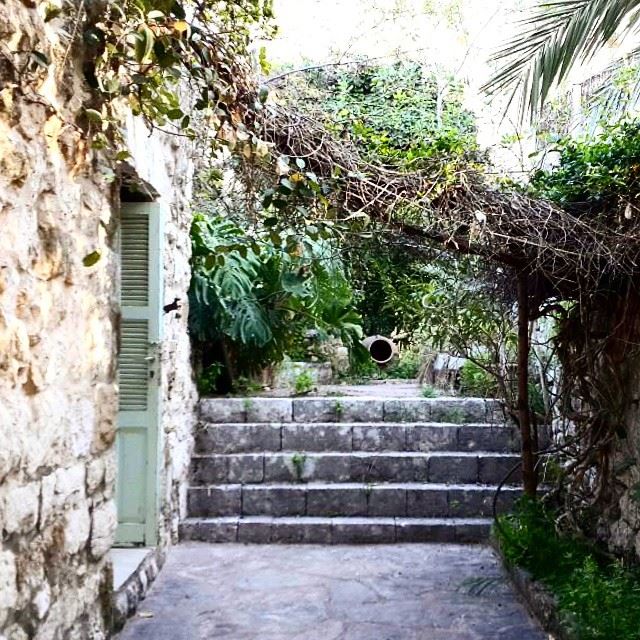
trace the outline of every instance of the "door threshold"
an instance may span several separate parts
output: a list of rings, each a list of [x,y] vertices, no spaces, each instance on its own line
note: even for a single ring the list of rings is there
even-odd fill
[[[165,550],[153,547],[138,547],[136,548],[112,548],[110,552],[113,568],[113,594],[112,598],[113,624],[113,631],[117,632],[123,627],[127,619],[135,614],[141,601],[145,598],[153,582],[157,576],[165,560]]]

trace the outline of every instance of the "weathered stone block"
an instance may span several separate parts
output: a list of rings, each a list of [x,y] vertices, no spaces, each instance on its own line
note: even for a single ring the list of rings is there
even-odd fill
[[[229,465],[229,457],[224,455],[212,455],[210,456],[193,456],[191,463],[191,474],[193,482],[197,484],[217,484],[227,482]]]
[[[341,482],[348,481],[351,477],[350,457],[346,455],[292,453],[294,454],[267,455],[265,459],[265,482],[303,482],[329,480],[333,482]]]
[[[37,481],[33,483],[21,486],[16,483],[6,483],[1,493],[0,512],[3,512],[2,528],[9,534],[27,531],[34,528],[38,520],[40,485]]]
[[[513,451],[517,446],[517,439],[513,428],[505,426],[482,426],[478,425],[474,426],[460,426],[458,441],[461,450],[476,451]]]
[[[202,453],[246,453],[264,451],[279,451],[281,444],[281,427],[277,424],[206,424],[199,427],[196,434],[196,449]]]
[[[241,504],[241,485],[225,485],[217,487],[193,487],[188,490],[188,512],[190,517],[213,517],[236,516],[240,514]]]
[[[457,449],[457,437],[458,427],[442,425],[423,424],[421,425],[407,425],[407,450],[412,451],[424,451],[422,452],[453,450]]]
[[[4,622],[8,614],[13,608],[17,602],[18,596],[16,559],[13,553],[8,551],[0,551],[0,625]]]
[[[307,515],[327,517],[340,516],[367,516],[367,495],[364,487],[352,487],[346,488],[337,486],[325,485],[326,486],[313,487],[309,486],[307,492]]]
[[[384,421],[389,422],[429,422],[431,415],[431,403],[426,399],[394,399],[384,401]]]
[[[428,474],[428,458],[423,455],[396,455],[391,453],[384,455],[369,455],[353,457],[351,465],[351,476],[354,481],[367,483],[374,482],[422,482],[427,480]]]
[[[71,555],[78,553],[86,544],[90,535],[91,525],[91,519],[87,503],[66,511],[64,519],[65,525],[64,533],[65,539],[64,547],[66,552]]]
[[[452,543],[456,542],[456,535],[455,526],[450,522],[444,520],[425,522],[418,519],[396,519],[396,542],[423,542],[446,543]]]
[[[293,418],[294,422],[308,423],[313,422],[317,423],[322,422],[335,422],[340,420],[339,414],[341,413],[341,400],[330,398],[300,398],[293,400]]]
[[[488,516],[491,512],[492,493],[487,490],[479,489],[450,489],[448,493],[449,515],[453,517],[471,517]]]
[[[395,542],[395,523],[393,518],[384,519],[382,518],[334,518],[332,523],[331,540],[333,544],[389,543]]]
[[[247,520],[240,519],[238,525],[238,542],[243,543],[265,544],[271,542],[271,533],[273,521],[272,518],[263,518],[255,517]]]
[[[284,487],[271,487],[265,485],[257,487],[244,487],[242,493],[242,515],[249,516],[265,515],[279,517],[286,516],[305,515],[306,499],[305,488],[296,486]]]
[[[91,533],[90,548],[91,554],[95,559],[99,559],[107,554],[112,545],[117,525],[117,520],[116,505],[111,499],[99,505],[95,506],[91,515]]]
[[[211,520],[200,520],[190,519],[183,521],[180,525],[180,540],[186,540],[215,543],[233,542],[237,542],[238,524],[238,518],[222,518]]]
[[[434,455],[429,460],[428,478],[430,482],[443,483],[473,483],[477,482],[478,474],[478,461],[476,456],[468,456]]]
[[[419,518],[442,518],[447,516],[448,510],[448,506],[447,493],[446,489],[407,489],[407,516]]]
[[[371,398],[348,398],[344,397],[336,400],[336,407],[338,418],[341,422],[382,422],[384,418],[384,401]]]
[[[352,436],[351,427],[346,425],[311,423],[313,424],[288,424],[282,426],[282,449],[290,451],[307,451],[311,452],[330,451],[339,452],[352,450]]]
[[[299,543],[320,544],[330,544],[331,540],[331,519],[310,521],[306,518],[282,518],[273,524],[271,532],[271,543],[284,543],[295,544]]]
[[[57,505],[75,503],[85,495],[85,487],[86,469],[84,463],[80,463],[71,467],[58,469],[55,473],[55,501]]]
[[[483,422],[484,412],[484,404],[478,400],[469,400],[454,398],[447,398],[445,399],[436,399],[432,400],[431,409],[431,422],[437,422],[459,424],[470,421],[479,422]]]
[[[234,398],[217,398],[213,399],[204,399],[200,401],[199,408],[202,421],[214,423],[237,423],[246,421],[247,409],[250,404],[250,399]]]
[[[230,483],[259,483],[264,481],[264,454],[238,454],[236,455],[229,455],[228,460],[228,472],[227,481]]]
[[[379,425],[353,425],[353,447],[354,451],[404,451],[406,448],[406,431],[404,425],[398,425],[390,426],[377,424]]]
[[[479,482],[485,484],[499,484],[507,475],[519,462],[519,457],[514,455],[512,456],[507,455],[501,456],[497,455],[479,455]],[[522,472],[521,467],[517,467],[508,480],[508,484],[517,484],[521,482],[522,476]]]
[[[401,517],[406,516],[406,490],[399,488],[389,488],[382,485],[368,488],[368,515],[375,517]]]
[[[485,521],[479,521],[471,523],[455,523],[455,536],[456,542],[463,543],[476,543],[486,541],[490,535],[491,523],[490,519]]]
[[[247,422],[253,422],[264,423],[275,422],[279,423],[286,422],[291,422],[293,418],[293,401],[290,399],[266,398],[253,398],[247,400],[246,413]]]

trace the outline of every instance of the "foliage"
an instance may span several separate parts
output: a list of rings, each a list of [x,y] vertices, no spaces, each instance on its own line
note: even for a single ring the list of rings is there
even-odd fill
[[[637,33],[639,1],[635,0],[540,0],[533,11],[521,20],[521,32],[494,54],[493,61],[499,63],[500,69],[484,88],[494,92],[510,90],[514,93],[521,92],[523,115],[527,112],[533,117],[539,112],[552,88],[567,76],[576,63],[588,61],[600,49],[615,39],[632,31]]]
[[[197,378],[197,382],[198,392],[202,395],[212,395],[216,391],[218,380],[223,370],[223,365],[216,362],[205,368]]]
[[[301,395],[306,394],[313,390],[314,386],[314,381],[309,371],[303,371],[296,377],[294,387],[296,395]]]
[[[362,239],[347,254],[350,274],[357,292],[358,308],[362,316],[364,329],[367,335],[381,334],[389,337],[395,332],[412,334],[418,328],[423,318],[421,300],[429,278],[423,257],[412,254],[402,247],[393,245],[385,236],[372,232],[372,237]]]
[[[418,377],[421,361],[421,347],[417,345],[404,348],[400,350],[398,361],[391,363],[389,367],[385,370],[390,378],[414,380]]]
[[[599,212],[623,214],[627,217],[635,216],[638,211],[635,201],[640,191],[640,121],[623,121],[605,127],[601,133],[579,140],[565,139],[556,146],[560,154],[559,165],[550,170],[536,172],[531,179],[531,190],[536,196],[547,198],[578,214],[591,214]]]
[[[294,252],[286,252],[287,238],[264,231],[252,236],[235,224],[221,217],[197,214],[191,230],[193,247],[190,326],[193,335],[202,342],[229,341],[241,370],[251,372],[264,365],[278,362],[308,330],[317,330],[322,337],[337,336],[349,345],[360,339],[362,334],[357,313],[352,308],[353,297],[340,263],[333,253],[330,244],[308,240]]]
[[[58,6],[50,5],[44,9],[44,20],[60,31],[66,50],[57,59],[57,81],[62,81],[69,65],[81,56],[82,67],[90,90],[76,124],[84,128],[93,147],[107,151],[115,163],[128,159],[128,152],[122,130],[124,119],[128,111],[143,118],[149,127],[205,141],[242,148],[249,156],[261,145],[242,122],[248,106],[259,108],[261,104],[254,105],[250,43],[258,34],[268,35],[274,32],[272,0],[102,0],[98,2],[71,0]],[[23,91],[40,83],[43,70],[49,71],[54,59],[49,50],[19,48],[6,54],[7,69],[13,77],[12,82]]]
[[[437,397],[438,394],[436,390],[431,386],[426,386],[422,387],[421,391],[421,395],[426,398],[433,398]]]
[[[640,625],[640,575],[636,569],[627,569],[618,561],[613,561],[601,555],[598,550],[584,542],[557,532],[554,512],[546,508],[538,501],[522,499],[513,514],[501,516],[495,530],[507,563],[525,568],[538,580],[544,583],[558,597],[559,611],[565,624],[575,640],[637,640]]]
[[[475,362],[467,360],[460,369],[460,393],[466,396],[492,398],[498,395],[497,383],[494,376],[489,373],[486,368],[482,367]]]
[[[473,115],[462,107],[463,84],[450,77],[425,72],[420,65],[408,63],[400,63],[390,66],[361,66],[355,69],[340,70],[330,81],[330,94],[325,106],[332,127],[340,134],[348,134],[373,160],[407,167],[418,164],[421,159],[450,155],[464,155],[469,148],[475,148],[475,125]]]

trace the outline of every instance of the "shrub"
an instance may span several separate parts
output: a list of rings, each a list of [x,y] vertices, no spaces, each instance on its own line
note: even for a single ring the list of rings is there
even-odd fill
[[[513,514],[500,517],[495,531],[507,563],[522,567],[547,586],[557,597],[560,617],[575,640],[638,640],[640,626],[640,572],[635,568],[624,567],[620,561],[612,560],[587,542],[556,532],[555,514],[537,501],[522,499]]]
[[[496,378],[475,362],[467,360],[460,370],[460,393],[466,396],[483,397],[487,398],[496,396],[498,392]]]

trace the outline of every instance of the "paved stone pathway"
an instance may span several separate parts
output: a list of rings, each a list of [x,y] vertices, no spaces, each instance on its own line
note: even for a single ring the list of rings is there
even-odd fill
[[[349,546],[239,545],[212,545],[189,543],[173,548],[166,564],[151,592],[122,634],[120,640],[201,640],[218,638],[232,640],[542,640],[548,638],[529,617],[502,573],[496,555],[488,547],[426,544]],[[497,577],[492,586],[479,594],[470,590],[470,581]]]

